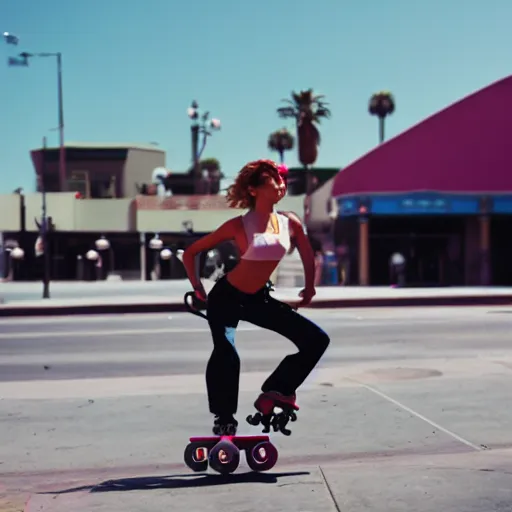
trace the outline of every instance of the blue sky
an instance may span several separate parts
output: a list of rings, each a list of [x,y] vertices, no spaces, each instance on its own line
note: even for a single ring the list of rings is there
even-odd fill
[[[7,58],[21,51],[59,51],[63,52],[66,141],[158,143],[167,153],[167,166],[174,171],[186,170],[191,160],[189,121],[186,112],[192,98],[222,121],[223,128],[210,139],[204,155],[218,158],[226,175],[234,175],[247,160],[270,156],[266,146],[268,133],[283,126],[294,129],[292,121],[278,119],[275,110],[291,92],[312,87],[317,93],[326,94],[333,116],[321,124],[322,141],[317,166],[345,166],[374,147],[378,140],[377,121],[367,114],[368,99],[376,90],[391,90],[396,97],[396,111],[387,122],[387,138],[392,137],[459,98],[510,74],[512,58],[512,1],[440,0],[337,1],[263,0],[256,2],[229,0],[182,2],[175,0],[90,0],[83,2],[64,0],[2,0],[0,7],[0,32],[9,31],[19,36],[20,46],[0,45],[0,193],[7,193],[19,186],[33,192],[35,179],[28,151],[41,145],[42,136],[47,136],[50,145],[57,145],[57,98],[55,62],[50,59],[33,60],[29,68],[7,67]],[[287,155],[288,165],[298,164],[295,150]]]

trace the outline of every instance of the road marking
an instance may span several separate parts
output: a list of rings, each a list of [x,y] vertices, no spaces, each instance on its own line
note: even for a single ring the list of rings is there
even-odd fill
[[[165,334],[180,333],[180,334],[189,333],[210,333],[209,327],[199,328],[177,327],[175,328],[147,329],[104,330],[92,331],[83,331],[79,330],[62,332],[58,331],[54,332],[26,332],[4,333],[0,334],[0,340],[4,339],[8,340],[15,339],[35,339],[65,337],[73,338],[82,337],[94,337],[117,336]],[[237,331],[257,331],[262,329],[256,326],[239,326]]]
[[[442,426],[409,407],[379,390],[378,389],[352,378],[346,376],[346,379],[358,384],[368,390],[404,410],[410,414],[427,423],[455,439],[460,442],[472,448],[477,451],[482,451],[483,448],[462,437],[450,430]]]

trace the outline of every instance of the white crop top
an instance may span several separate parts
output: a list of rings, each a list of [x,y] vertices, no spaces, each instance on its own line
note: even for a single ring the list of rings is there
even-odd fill
[[[251,211],[242,216],[242,219],[248,243],[247,251],[240,257],[243,259],[257,261],[280,261],[291,247],[291,241],[289,223],[289,218],[283,214],[279,213],[275,213],[277,219],[279,231],[278,233],[260,232],[256,232],[257,214],[256,212]]]

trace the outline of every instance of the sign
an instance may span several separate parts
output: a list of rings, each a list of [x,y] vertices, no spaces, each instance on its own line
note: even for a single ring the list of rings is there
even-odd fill
[[[399,207],[404,213],[447,213],[450,209],[449,201],[444,198],[408,198],[400,200]]]

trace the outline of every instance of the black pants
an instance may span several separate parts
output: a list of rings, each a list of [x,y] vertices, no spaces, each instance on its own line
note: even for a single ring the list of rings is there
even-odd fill
[[[240,320],[247,321],[285,336],[297,346],[298,352],[285,357],[276,369],[262,385],[261,391],[277,391],[286,395],[292,395],[308,376],[324,353],[330,341],[328,335],[312,321],[304,317],[287,305],[269,296],[269,288],[265,287],[254,294],[246,294],[233,287],[224,276],[215,285],[208,295],[207,316],[213,339],[214,348],[206,368],[206,380],[210,412],[217,415],[228,415],[236,413],[238,404],[240,365],[240,359],[235,346],[235,331]]]

